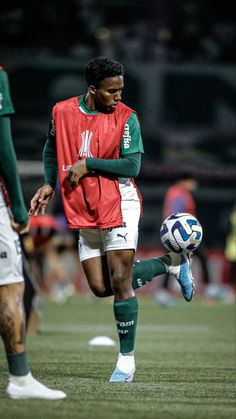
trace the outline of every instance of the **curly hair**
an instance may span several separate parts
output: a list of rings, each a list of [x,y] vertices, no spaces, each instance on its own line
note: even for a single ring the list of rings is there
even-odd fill
[[[108,77],[123,76],[124,73],[124,69],[122,64],[117,61],[116,61],[111,58],[103,57],[97,57],[88,63],[85,70],[85,77],[88,84],[89,85],[93,85],[98,88],[100,82],[105,78]]]

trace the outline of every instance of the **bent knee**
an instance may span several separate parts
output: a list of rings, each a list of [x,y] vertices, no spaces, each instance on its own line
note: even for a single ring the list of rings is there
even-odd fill
[[[112,295],[112,291],[111,293],[110,291],[105,289],[106,288],[98,287],[90,286],[90,288],[93,293],[96,297],[102,298]]]

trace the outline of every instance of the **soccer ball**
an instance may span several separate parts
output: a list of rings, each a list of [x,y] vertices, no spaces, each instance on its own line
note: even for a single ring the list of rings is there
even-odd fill
[[[203,236],[203,232],[202,227],[197,218],[192,215],[188,213],[175,213],[166,218],[163,222],[161,226],[160,233],[161,242],[167,250],[172,251],[176,253],[187,252],[191,252],[197,249],[201,242]]]

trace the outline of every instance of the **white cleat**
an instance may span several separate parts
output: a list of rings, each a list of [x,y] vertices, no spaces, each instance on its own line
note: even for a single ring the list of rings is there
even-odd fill
[[[23,386],[25,385],[17,385],[11,382],[8,385],[6,392],[9,398],[14,399],[36,399],[53,400],[57,400],[64,399],[67,397],[65,393],[63,391],[51,389],[42,384],[38,381],[34,379],[33,378],[33,383],[29,385]]]

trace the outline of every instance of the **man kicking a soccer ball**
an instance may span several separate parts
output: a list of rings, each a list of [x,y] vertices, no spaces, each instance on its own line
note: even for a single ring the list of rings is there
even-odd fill
[[[22,269],[22,258],[20,242],[18,234],[28,231],[28,214],[24,203],[18,171],[16,158],[12,140],[10,121],[9,117],[14,111],[9,93],[7,73],[0,66],[0,136],[1,140],[0,149],[0,332],[5,348],[9,371],[9,382],[7,388],[7,395],[13,399],[39,399],[54,400],[63,399],[67,396],[64,392],[50,389],[35,379],[31,374],[27,354],[25,340],[25,318],[23,304],[24,281]]]
[[[52,119],[44,152],[45,184],[38,190],[31,201],[30,213],[35,215],[44,214],[46,207],[54,193],[58,171],[64,208],[69,228],[79,229],[79,253],[84,271],[91,289],[96,296],[103,297],[114,295],[114,314],[120,342],[120,351],[115,369],[109,382],[131,382],[135,371],[134,351],[138,309],[138,302],[134,290],[144,285],[155,277],[168,271],[175,275],[180,284],[185,300],[190,301],[194,292],[188,256],[171,253],[161,258],[134,262],[134,257],[138,239],[138,228],[141,210],[141,198],[133,179],[139,174],[143,149],[140,127],[136,112],[120,101],[124,85],[123,66],[118,62],[106,57],[97,57],[86,66],[85,74],[88,87],[87,93],[58,103],[53,109]]]

